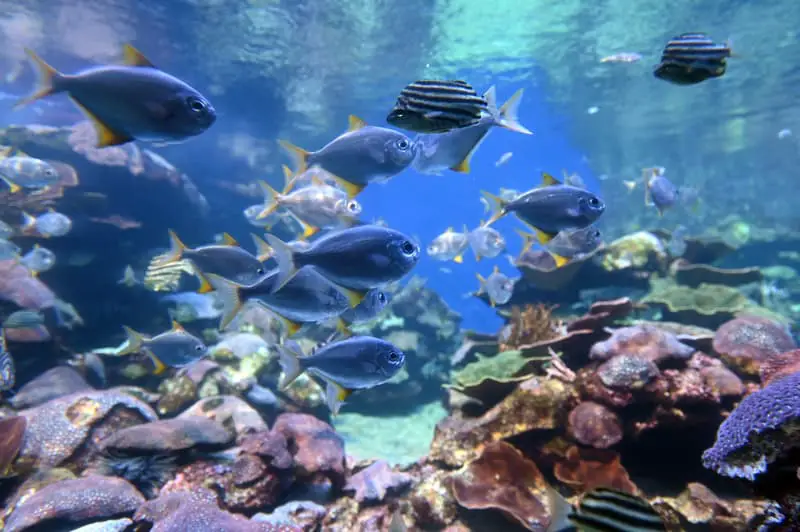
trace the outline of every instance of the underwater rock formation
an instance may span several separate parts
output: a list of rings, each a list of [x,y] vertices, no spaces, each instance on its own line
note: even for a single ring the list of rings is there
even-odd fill
[[[757,375],[762,364],[773,356],[797,348],[796,344],[787,327],[774,321],[764,318],[752,316],[743,316],[727,322],[720,326],[714,337],[714,350],[719,354],[730,364],[746,374]]]

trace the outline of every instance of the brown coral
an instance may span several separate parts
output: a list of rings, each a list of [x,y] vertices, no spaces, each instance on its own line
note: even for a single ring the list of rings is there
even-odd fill
[[[499,351],[508,351],[517,349],[521,346],[549,340],[559,336],[558,330],[559,324],[552,317],[553,307],[545,305],[528,305],[522,309],[516,306],[512,308],[508,323],[500,333]]]
[[[590,351],[590,359],[607,360],[617,355],[623,354],[642,358],[657,364],[663,360],[673,359],[686,360],[692,355],[694,349],[680,342],[674,335],[649,324],[643,324],[630,327],[625,327],[615,330],[610,338],[594,345]]]
[[[761,364],[772,356],[795,349],[797,347],[791,335],[785,326],[765,318],[753,316],[742,316],[724,323],[716,332],[713,345],[715,351],[721,355],[723,359],[746,374],[757,375]]]
[[[795,349],[790,351],[769,357],[768,359],[761,363],[760,372],[760,378],[762,386],[765,386],[772,381],[796,372],[800,371],[800,349]]]
[[[308,414],[292,413],[284,413],[277,417],[273,431],[283,436],[287,441],[292,452],[298,476],[306,478],[325,477],[336,486],[340,487],[344,485],[345,473],[345,464],[344,443],[342,439],[330,425]]]
[[[596,448],[607,448],[621,441],[623,433],[619,418],[614,412],[602,405],[592,402],[586,401],[581,403],[570,412],[568,419],[568,426],[567,430],[570,436],[580,443]]]
[[[529,530],[544,530],[549,526],[552,516],[548,503],[548,484],[534,463],[526,458],[515,447],[503,442],[495,442],[486,446],[481,456],[450,476],[450,485],[456,501],[462,506],[470,510],[487,509],[496,509]]]
[[[565,457],[555,465],[554,474],[559,481],[571,487],[578,492],[585,492],[600,487],[612,488],[629,493],[637,494],[638,490],[621,463],[619,453],[607,450],[580,448],[572,445],[567,451]]]
[[[27,425],[26,419],[21,416],[14,416],[0,420],[0,478],[5,478],[12,475],[12,466],[21,448]]]

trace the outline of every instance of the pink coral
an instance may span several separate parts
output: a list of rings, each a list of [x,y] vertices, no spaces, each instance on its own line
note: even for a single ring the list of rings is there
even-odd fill
[[[656,363],[666,359],[688,359],[693,353],[694,349],[680,342],[674,335],[649,324],[644,324],[631,327],[626,327],[615,330],[610,338],[596,344],[591,348],[590,355],[591,359],[608,360],[615,356],[624,354],[635,356]]]
[[[571,437],[582,444],[597,448],[607,448],[621,441],[623,433],[619,418],[615,413],[604,406],[590,401],[586,401],[581,403],[570,412],[568,419],[568,432]]]
[[[716,332],[713,344],[714,350],[718,353],[727,361],[745,373],[753,375],[758,374],[760,365],[770,357],[797,348],[794,340],[786,327],[771,320],[764,318],[752,316],[742,316],[729,321],[722,325]]]

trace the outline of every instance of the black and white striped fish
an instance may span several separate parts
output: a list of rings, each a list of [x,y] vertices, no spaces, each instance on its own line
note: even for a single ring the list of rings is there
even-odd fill
[[[4,331],[0,329],[0,392],[5,392],[13,390],[15,383],[15,366],[10,353],[7,348]]]
[[[640,497],[608,488],[596,488],[583,496],[578,504],[567,513],[567,521],[581,532],[639,532],[666,531],[663,519],[646,500]]]
[[[393,109],[387,117],[387,122],[403,129],[424,133],[440,133],[477,124],[481,117],[488,113],[488,105],[486,99],[476,93],[472,86],[461,80],[418,80],[406,86],[401,92]]]
[[[717,44],[704,34],[700,33],[685,33],[671,39],[663,50],[660,64],[656,66],[654,73],[655,77],[680,85],[689,85],[699,83],[708,79],[720,77],[725,74],[727,67],[727,58],[731,57],[732,53],[729,43]]]

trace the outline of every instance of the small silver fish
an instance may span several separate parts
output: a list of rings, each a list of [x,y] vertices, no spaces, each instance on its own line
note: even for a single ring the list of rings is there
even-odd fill
[[[599,247],[602,242],[602,236],[600,231],[594,226],[589,226],[585,228],[572,230],[565,230],[560,232],[548,243],[544,247],[553,258],[557,267],[561,267],[568,263],[569,261],[592,252]],[[536,240],[536,236],[519,230],[519,234],[523,237],[523,248],[520,256],[527,252]]]
[[[123,327],[128,337],[126,345],[116,353],[122,355],[141,352],[145,352],[153,361],[156,375],[160,374],[168,367],[182,368],[206,356],[208,352],[207,346],[198,338],[189,334],[179,323],[172,321],[172,329],[151,338],[143,335],[127,327]]]
[[[487,102],[488,113],[485,113],[475,125],[437,134],[420,134],[415,138],[418,154],[414,162],[414,168],[420,173],[437,175],[448,169],[459,173],[469,173],[471,158],[493,127],[497,126],[528,135],[533,134],[518,121],[517,112],[523,89],[518,90],[501,108],[497,109],[495,88],[491,87],[484,95]]]
[[[137,279],[136,275],[132,266],[127,265],[123,272],[122,278],[117,281],[117,285],[118,284],[126,286],[130,288],[137,285],[142,284],[141,280]]]
[[[454,231],[450,226],[446,231],[435,238],[427,247],[427,254],[435,260],[444,261],[453,261],[457,263],[463,263],[463,254],[469,244],[469,231],[465,225],[462,232],[460,233]]]
[[[642,58],[641,54],[634,52],[621,52],[605,56],[599,60],[602,63],[634,63],[640,61]]]
[[[476,275],[480,284],[479,290],[476,295],[487,294],[489,298],[491,306],[502,305],[507,303],[511,298],[516,280],[510,278],[500,272],[498,267],[495,266],[492,273],[486,279],[479,274]]]
[[[244,286],[256,283],[266,274],[266,270],[258,258],[242,248],[227,232],[223,236],[223,243],[201,246],[197,248],[188,248],[179,238],[175,232],[170,230],[170,251],[154,259],[154,264],[161,266],[176,263],[182,259],[188,259],[200,273],[201,285],[200,292],[210,291],[211,287],[202,276],[212,273]]]
[[[468,241],[475,255],[476,261],[480,261],[481,257],[493,258],[497,256],[505,250],[506,244],[505,238],[495,229],[487,225],[482,223],[481,226],[468,233]]]
[[[416,153],[415,144],[405,134],[386,128],[369,126],[358,117],[350,115],[348,130],[317,151],[309,152],[281,139],[280,144],[294,159],[296,173],[302,174],[307,168],[317,165],[331,174],[347,193],[349,197],[356,197],[369,183],[385,181],[406,169],[414,160]]]
[[[10,148],[0,155],[0,179],[6,183],[13,194],[23,189],[31,189],[42,191],[59,182],[60,176],[55,167],[47,161],[31,157],[21,153],[9,157]]]
[[[495,163],[495,167],[497,167],[501,166],[505,164],[512,158],[513,154],[512,152],[504,152],[498,159]]]
[[[140,52],[129,44],[124,45],[124,64],[92,67],[72,75],[64,75],[46,63],[31,50],[25,50],[32,63],[39,73],[41,81],[35,92],[16,104],[20,106],[57,93],[67,93],[70,98],[91,121],[97,133],[97,147],[102,147],[123,144],[135,139],[157,141],[178,141],[200,134],[210,127],[216,120],[216,113],[213,106],[203,95],[183,81],[158,69]]]
[[[354,390],[372,388],[389,380],[401,370],[405,363],[405,354],[393,344],[377,338],[366,336],[357,336],[324,346],[308,356],[302,356],[298,346],[292,342],[279,346],[280,362],[284,374],[278,387],[284,391],[301,373],[306,371],[326,382],[326,402],[333,415],[338,413],[341,406]]]
[[[23,211],[23,222],[21,228],[22,234],[35,234],[47,238],[64,236],[72,229],[72,220],[67,216],[50,209],[50,211],[35,217]]]
[[[23,265],[31,271],[34,275],[43,272],[47,271],[53,268],[56,262],[56,257],[53,252],[36,244],[33,249],[24,255],[20,260]]]

